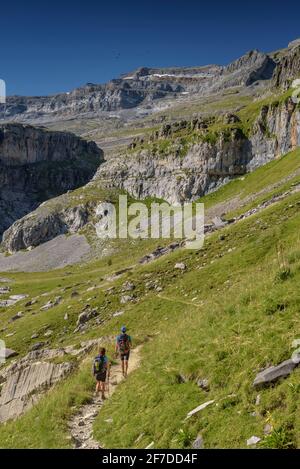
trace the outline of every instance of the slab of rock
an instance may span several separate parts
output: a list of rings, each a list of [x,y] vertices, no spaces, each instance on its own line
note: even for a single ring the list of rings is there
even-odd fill
[[[121,295],[120,302],[121,304],[125,304],[134,300],[134,296],[128,295],[123,295],[122,297]]]
[[[182,270],[186,270],[186,265],[183,263],[176,263],[174,268],[177,269]]]
[[[30,351],[35,351],[41,349],[43,346],[44,348],[45,343],[43,342],[39,342],[34,344],[30,347]]]
[[[113,317],[117,317],[123,315],[124,313],[124,311],[118,311],[112,314]]]
[[[253,436],[247,440],[247,446],[251,446],[255,445],[261,441],[261,438],[260,438],[256,436]]]
[[[11,289],[9,288],[11,287],[0,287],[0,294],[4,294],[9,293]]]
[[[19,311],[21,312],[19,312],[10,319],[10,322],[13,322],[23,317],[24,316],[23,312]]]
[[[1,363],[1,359],[8,359],[17,356],[18,354],[17,352],[13,350],[8,348],[5,348],[1,349],[0,347],[0,361]]]
[[[122,285],[122,291],[133,291],[135,289],[135,285],[132,282],[128,281],[126,282]]]
[[[269,385],[274,383],[280,379],[285,378],[298,366],[299,362],[295,359],[291,358],[291,359],[286,360],[278,365],[269,367],[257,374],[253,383],[253,387],[261,387]]]
[[[9,283],[13,280],[4,277],[0,277],[0,283]]]
[[[200,405],[188,413],[186,419],[190,418],[193,415],[204,409],[208,406],[214,403],[215,402],[214,400],[210,400]]]
[[[16,418],[32,407],[42,395],[45,390],[59,381],[72,370],[72,364],[67,362],[61,364],[57,364],[46,362],[37,362],[31,363],[29,359],[27,364],[23,362],[20,366],[15,369],[8,375],[6,380],[2,387],[0,399],[0,423]]]
[[[76,322],[77,327],[84,324],[97,316],[98,316],[99,313],[98,313],[97,309],[91,309],[93,310],[87,309],[85,309],[82,313],[80,313],[78,317],[77,324]]]
[[[17,302],[26,298],[30,295],[26,294],[19,294],[17,295],[12,295],[8,298],[10,299],[16,302]]]
[[[48,310],[58,305],[62,301],[62,297],[58,297],[53,301],[49,300],[45,305],[40,308],[41,312],[42,311]]]

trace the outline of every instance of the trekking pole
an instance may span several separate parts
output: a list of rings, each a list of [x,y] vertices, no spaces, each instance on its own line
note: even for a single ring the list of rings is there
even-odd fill
[[[109,396],[109,393],[110,387],[109,384],[110,384],[109,381],[109,377],[108,375],[107,382],[107,392]]]

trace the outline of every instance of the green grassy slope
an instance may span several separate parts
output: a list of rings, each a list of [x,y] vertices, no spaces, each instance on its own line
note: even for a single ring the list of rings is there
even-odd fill
[[[127,324],[136,344],[143,344],[141,365],[105,404],[94,426],[95,437],[106,447],[144,447],[153,441],[156,447],[189,447],[193,438],[200,432],[207,448],[246,447],[246,439],[254,435],[260,436],[267,447],[296,446],[300,445],[299,370],[273,387],[258,392],[251,386],[256,373],[265,366],[278,363],[291,356],[293,339],[299,338],[300,319],[299,315],[300,245],[299,235],[300,215],[300,194],[296,193],[262,212],[224,230],[225,238],[221,240],[218,232],[207,238],[202,251],[179,250],[146,266],[139,266],[111,284],[101,280],[108,273],[135,262],[150,246],[137,241],[135,250],[128,251],[125,259],[124,252],[105,260],[52,273],[4,275],[14,279],[13,293],[29,292],[32,297],[47,290],[54,298],[62,287],[70,287],[63,294],[63,303],[47,312],[38,312],[39,306],[12,325],[6,324],[14,309],[0,311],[1,323],[17,332],[6,343],[24,354],[28,348],[33,331],[49,325],[56,331],[50,339],[50,346],[74,343],[94,337],[105,337],[108,348],[112,353],[112,339],[123,322]],[[70,447],[67,421],[72,412],[91,395],[93,383],[89,375],[90,362],[80,365],[74,374],[49,392],[32,410],[16,421],[0,427],[0,447]],[[241,181],[234,181],[206,199],[210,206],[238,194],[253,195],[299,169],[299,154],[295,152],[258,170]],[[72,332],[78,313],[87,302],[101,309],[105,321],[102,326],[93,326],[84,335],[74,336]],[[138,302],[120,306],[121,288],[127,278],[134,282]],[[185,422],[187,412],[208,400],[216,400],[213,404]],[[289,270],[287,276],[281,275],[277,255],[277,250],[281,250]],[[71,322],[68,334],[62,334],[63,316],[66,311],[70,314]],[[201,377],[209,380],[209,391],[202,391],[196,383]],[[158,283],[163,289],[161,293],[147,288],[148,281]],[[270,422],[274,430],[270,437],[264,439],[264,426]],[[183,272],[173,269],[176,262],[185,262],[188,268]],[[126,311],[121,318],[111,318],[111,313],[119,309]],[[76,289],[81,295],[72,299],[70,293]],[[104,290],[113,285],[115,290],[109,294]],[[87,292],[90,285],[98,285],[97,289]],[[258,393],[261,401],[256,404]]]

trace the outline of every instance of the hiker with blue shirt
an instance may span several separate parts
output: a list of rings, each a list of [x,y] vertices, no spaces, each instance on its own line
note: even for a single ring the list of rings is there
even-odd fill
[[[101,392],[101,397],[104,401],[105,397],[105,392],[106,380],[109,380],[110,372],[110,363],[106,354],[106,348],[100,348],[98,355],[95,357],[93,367],[93,374],[96,380],[96,396]]]
[[[121,329],[121,334],[117,336],[116,341],[116,349],[115,347],[116,354],[118,354],[120,358],[122,366],[122,371],[123,375],[126,379],[128,371],[128,364],[132,342],[131,338],[126,332],[127,329],[124,325]]]

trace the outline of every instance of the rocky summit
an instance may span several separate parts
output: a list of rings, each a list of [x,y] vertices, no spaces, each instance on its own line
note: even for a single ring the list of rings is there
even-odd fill
[[[257,50],[253,50],[227,66],[210,65],[194,67],[154,68],[142,67],[132,72],[124,74],[119,78],[102,85],[89,83],[84,86],[67,93],[58,94],[50,97],[8,97],[6,106],[2,106],[2,119],[22,122],[46,122],[83,116],[90,117],[101,115],[105,113],[120,111],[141,107],[154,110],[160,103],[170,99],[174,101],[187,96],[209,95],[228,88],[238,86],[249,86],[260,80],[267,80],[271,78],[275,66],[275,62],[272,57]]]

